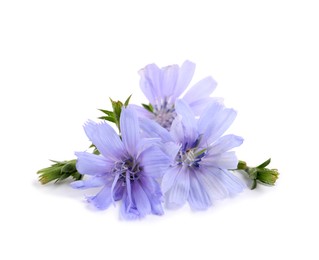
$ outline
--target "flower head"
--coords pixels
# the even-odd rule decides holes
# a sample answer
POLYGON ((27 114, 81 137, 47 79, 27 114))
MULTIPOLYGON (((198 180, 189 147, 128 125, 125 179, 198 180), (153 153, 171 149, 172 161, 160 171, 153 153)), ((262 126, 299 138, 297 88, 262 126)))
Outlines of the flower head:
POLYGON ((101 155, 97 155, 85 152, 77 152, 77 170, 81 173, 91 176, 88 180, 76 181, 71 185, 75 188, 81 188, 102 187, 101 191, 96 195, 88 198, 88 201, 92 203, 96 208, 105 209, 113 202, 122 199, 121 214, 125 219, 134 219, 139 218, 151 213, 159 215, 163 214, 161 202, 162 194, 158 183, 157 178, 161 177, 169 162, 166 154, 164 153, 156 140, 152 139, 141 138, 139 125, 135 111, 129 108, 123 109, 120 117, 121 135, 121 139, 110 125, 104 122, 98 124, 90 121, 84 127, 86 133, 89 138, 97 148, 101 155))
MULTIPOLYGON (((148 65, 138 73, 141 75, 140 86, 145 95, 148 99, 150 103, 149 112, 145 110, 137 108, 143 115, 151 119, 153 119, 163 127, 169 130, 173 121, 177 115, 175 109, 175 102, 187 88, 193 76, 195 68, 195 64, 189 61, 185 61, 180 68, 178 65, 173 65, 161 68, 154 64, 148 65)), ((197 83, 191 88, 188 91, 182 98, 191 108, 196 115, 199 115, 203 110, 214 98, 208 96, 215 90, 217 83, 212 77, 206 77, 197 83)))
POLYGON ((242 138, 234 135, 228 135, 222 136, 232 123, 236 116, 236 112, 232 109, 228 109, 218 102, 213 102, 197 121, 190 107, 184 101, 180 100, 176 102, 176 110, 177 116, 172 124, 170 133, 151 120, 143 120, 142 127, 145 133, 151 136, 160 136, 164 142, 175 142, 175 148, 170 150, 175 152, 174 158, 169 169, 162 178, 162 190, 166 198, 166 205, 170 208, 180 207, 188 201, 192 209, 199 210, 205 209, 212 205, 215 200, 234 195, 242 191, 245 186, 238 178, 227 170, 237 168, 238 161, 234 151, 228 151, 244 142, 242 138))

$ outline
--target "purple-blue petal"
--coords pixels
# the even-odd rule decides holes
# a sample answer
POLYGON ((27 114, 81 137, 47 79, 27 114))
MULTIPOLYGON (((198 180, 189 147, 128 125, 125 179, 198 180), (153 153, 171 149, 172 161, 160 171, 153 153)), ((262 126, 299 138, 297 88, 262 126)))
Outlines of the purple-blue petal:
POLYGON ((132 185, 132 193, 135 204, 137 209, 139 213, 139 217, 143 217, 151 213, 151 205, 149 199, 147 195, 141 186, 139 181, 135 181, 132 185))
POLYGON ((107 158, 111 158, 114 160, 119 160, 124 156, 125 152, 124 146, 119 137, 112 127, 105 122, 102 122, 98 124, 90 120, 84 127, 86 133, 88 137, 97 148, 102 155, 107 158))
POLYGON ((135 220, 139 218, 139 213, 136 207, 132 202, 128 196, 129 195, 125 192, 124 192, 122 200, 122 204, 120 210, 120 214, 123 219, 128 220, 135 220))
POLYGON ((114 165, 114 162, 100 155, 97 155, 86 152, 77 152, 74 154, 78 157, 77 160, 76 167, 79 173, 89 175, 98 175, 96 176, 104 175, 110 172, 110 171, 114 165))
POLYGON ((139 139, 140 139, 138 119, 134 109, 130 108, 122 108, 122 110, 120 120, 120 125, 122 137, 122 140, 126 150, 130 155, 135 156, 137 153, 137 147, 139 139))
POLYGON ((114 201, 117 201, 122 199, 123 197, 123 195, 126 191, 126 187, 124 182, 122 181, 117 181, 117 182, 114 188, 112 193, 114 201))
POLYGON ((112 203, 111 188, 109 185, 105 185, 100 192, 96 195, 92 197, 88 197, 88 202, 89 202, 94 205, 97 209, 103 210, 109 207, 110 204, 112 203))
POLYGON ((162 205, 162 195, 161 190, 159 184, 156 180, 152 178, 148 178, 143 176, 140 180, 142 186, 145 192, 149 199, 151 206, 152 213, 156 215, 163 215, 164 213, 162 205))
POLYGON ((105 177, 91 177, 88 179, 75 181, 70 184, 72 188, 79 189, 84 189, 91 188, 100 187, 106 184, 106 181, 105 177))
POLYGON ((163 150, 156 146, 152 146, 142 152, 138 159, 139 163, 143 170, 142 174, 146 176, 157 178, 161 177, 168 168, 171 160, 170 159, 164 152, 163 150))

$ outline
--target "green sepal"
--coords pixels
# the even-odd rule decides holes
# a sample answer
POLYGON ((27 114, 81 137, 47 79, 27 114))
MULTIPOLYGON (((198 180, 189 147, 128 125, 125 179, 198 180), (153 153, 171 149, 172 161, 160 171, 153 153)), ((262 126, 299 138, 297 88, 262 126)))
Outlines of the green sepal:
POLYGON ((143 107, 147 110, 152 113, 154 113, 154 109, 152 105, 150 104, 146 105, 148 104, 142 104, 143 107))
POLYGON ((267 167, 270 163, 271 162, 271 158, 270 158, 258 166, 256 167, 260 169, 263 168, 267 167))

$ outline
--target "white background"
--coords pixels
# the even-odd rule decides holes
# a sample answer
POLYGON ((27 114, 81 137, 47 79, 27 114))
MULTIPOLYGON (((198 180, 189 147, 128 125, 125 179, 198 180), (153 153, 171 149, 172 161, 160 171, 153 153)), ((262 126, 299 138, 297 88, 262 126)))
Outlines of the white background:
POLYGON ((319 86, 319 9, 314 1, 135 1, 11 1, 0 1, 0 80, 1 150, 0 259, 7 259, 239 259, 318 259, 318 171, 318 95, 316 90, 319 86), (164 217, 149 216, 142 221, 126 222, 119 220, 118 207, 101 212, 89 210, 82 197, 90 192, 73 190, 66 185, 41 186, 37 181, 36 171, 49 165, 48 159, 64 160, 73 158, 73 152, 85 150, 89 144, 82 128, 83 122, 101 115, 96 108, 109 108, 108 97, 122 100, 134 92, 132 101, 138 103, 146 101, 139 89, 139 78, 137 71, 149 63, 156 62, 160 67, 175 63, 181 64, 186 59, 195 61, 197 68, 193 82, 211 74, 218 82, 218 88, 213 95, 225 97, 225 104, 238 110, 238 116, 230 131, 245 138, 245 142, 237 151, 239 157, 255 165, 272 156, 272 166, 279 169, 281 174, 276 188, 261 187, 254 191, 247 190, 236 198, 221 201, 208 211, 194 213, 187 207, 177 211, 168 211, 164 217))

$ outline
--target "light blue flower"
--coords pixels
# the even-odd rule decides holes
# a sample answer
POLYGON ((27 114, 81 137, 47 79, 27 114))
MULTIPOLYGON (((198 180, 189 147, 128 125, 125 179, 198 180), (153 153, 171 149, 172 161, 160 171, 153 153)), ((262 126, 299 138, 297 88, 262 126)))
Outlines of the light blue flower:
MULTIPOLYGON (((180 68, 178 65, 173 65, 161 68, 154 64, 148 65, 138 73, 141 75, 140 86, 143 92, 148 99, 153 109, 153 113, 150 112, 140 107, 135 106, 136 109, 144 116, 154 120, 160 124, 163 127, 169 130, 173 120, 176 116, 175 107, 175 102, 184 92, 188 86, 193 76, 195 69, 195 64, 189 61, 185 61, 180 68)), ((191 108, 195 115, 200 115, 204 108, 215 98, 209 97, 210 94, 215 90, 217 83, 212 77, 206 77, 193 86, 184 94, 182 98, 191 108)))
POLYGON ((148 119, 141 120, 141 126, 146 136, 160 137, 163 141, 171 145, 170 152, 170 156, 174 159, 162 179, 162 191, 165 195, 167 208, 178 208, 188 202, 192 209, 197 210, 207 209, 217 200, 234 195, 242 191, 245 187, 241 180, 234 176, 228 169, 236 169, 238 161, 234 151, 228 151, 242 144, 243 138, 231 134, 222 136, 232 123, 236 116, 236 112, 232 109, 225 108, 220 102, 214 102, 208 106, 199 119, 196 119, 194 114, 189 105, 183 100, 176 101, 175 108, 177 115, 172 124, 170 132, 163 128, 153 121, 148 119))
POLYGON ((82 188, 103 187, 98 194, 87 199, 98 209, 107 209, 111 203, 118 200, 122 200, 121 211, 121 216, 126 219, 134 219, 143 217, 148 214, 154 214, 159 215, 163 214, 162 203, 162 194, 157 179, 160 178, 169 165, 169 161, 167 156, 159 145, 158 140, 141 138, 140 129, 135 111, 129 108, 123 108, 120 120, 121 133, 121 137, 105 122, 100 123, 88 122, 84 128, 87 135, 92 142, 97 148, 101 155, 97 155, 86 152, 77 152, 77 170, 81 173, 90 176, 89 179, 72 183, 73 188, 82 188))

